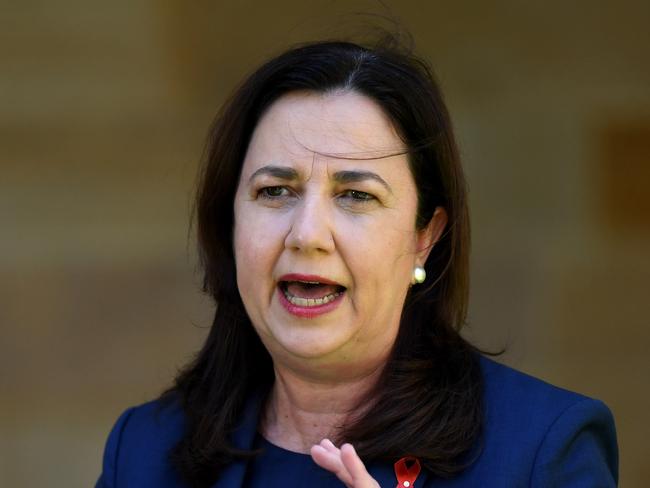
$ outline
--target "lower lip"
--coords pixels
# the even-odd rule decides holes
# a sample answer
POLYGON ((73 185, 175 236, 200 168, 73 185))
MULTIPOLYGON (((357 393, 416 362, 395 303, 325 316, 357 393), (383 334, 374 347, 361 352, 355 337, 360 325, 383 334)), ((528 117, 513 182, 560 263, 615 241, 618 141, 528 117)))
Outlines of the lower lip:
POLYGON ((310 307, 305 307, 296 305, 290 302, 285 295, 284 291, 278 286, 278 291, 279 301, 286 310, 293 315, 304 318, 311 318, 325 314, 335 309, 340 304, 343 299, 345 292, 340 293, 334 300, 324 304, 310 307))

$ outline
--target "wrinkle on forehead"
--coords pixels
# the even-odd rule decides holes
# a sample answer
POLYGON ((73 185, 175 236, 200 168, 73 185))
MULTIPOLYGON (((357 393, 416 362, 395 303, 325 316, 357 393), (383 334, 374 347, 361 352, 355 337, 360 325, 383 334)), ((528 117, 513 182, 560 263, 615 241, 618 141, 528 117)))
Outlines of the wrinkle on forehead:
MULTIPOLYGON (((408 153, 408 151, 402 151, 394 153, 384 154, 377 157, 373 155, 362 157, 356 157, 355 155, 343 154, 325 154, 310 150, 312 154, 311 164, 309 173, 305 175, 305 181, 309 181, 314 173, 316 163, 321 160, 325 165, 325 172, 331 180, 332 178, 332 173, 330 170, 330 163, 337 160, 352 161, 374 161, 387 159, 402 156, 408 153)), ((304 149, 308 150, 310 149, 306 148, 304 149)))
POLYGON ((404 154, 408 151, 391 120, 381 107, 370 98, 354 91, 326 93, 300 92, 288 94, 281 98, 286 103, 280 116, 286 118, 286 134, 297 147, 321 156, 337 159, 362 160, 380 159, 404 154), (386 138, 392 140, 386 145, 386 138))
MULTIPOLYGON (((302 176, 311 179, 319 162, 333 163, 337 161, 376 161, 402 156, 409 153, 407 146, 402 140, 392 122, 381 107, 370 98, 353 91, 322 93, 303 91, 286 94, 272 104, 259 121, 249 147, 254 151, 253 161, 259 164, 269 160, 293 164, 302 161, 303 173, 309 168, 309 175, 302 176)), ((329 174, 329 163, 324 170, 329 174)))
POLYGON ((305 180, 309 181, 313 173, 316 162, 320 160, 325 162, 327 169, 327 174, 330 175, 329 164, 332 160, 355 161, 373 161, 393 158, 409 154, 408 149, 392 150, 382 150, 366 151, 339 153, 327 153, 315 150, 306 146, 300 146, 306 151, 311 153, 311 169, 305 180))

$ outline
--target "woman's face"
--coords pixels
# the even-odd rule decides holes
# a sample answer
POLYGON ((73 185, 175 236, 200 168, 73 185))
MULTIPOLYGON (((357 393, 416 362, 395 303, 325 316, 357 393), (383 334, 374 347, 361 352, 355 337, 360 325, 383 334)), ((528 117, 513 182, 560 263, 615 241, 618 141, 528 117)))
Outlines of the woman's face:
POLYGON ((245 307, 255 329, 276 363, 332 377, 368 374, 384 363, 396 338, 402 309, 415 265, 423 265, 433 240, 445 225, 446 217, 440 208, 427 230, 416 232, 417 190, 405 155, 389 156, 404 150, 404 146, 388 118, 374 101, 355 92, 326 93, 296 92, 284 96, 273 104, 258 123, 247 151, 235 199, 235 223, 234 242, 238 287, 245 307))

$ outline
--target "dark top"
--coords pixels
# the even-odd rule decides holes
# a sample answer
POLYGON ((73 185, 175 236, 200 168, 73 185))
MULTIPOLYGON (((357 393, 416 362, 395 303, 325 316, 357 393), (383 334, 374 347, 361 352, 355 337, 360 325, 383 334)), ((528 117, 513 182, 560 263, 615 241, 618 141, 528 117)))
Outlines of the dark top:
POLYGON ((246 475, 243 485, 249 488, 284 488, 295 487, 328 488, 336 485, 338 479, 335 475, 319 467, 313 460, 309 454, 296 453, 282 448, 271 443, 258 433, 253 444, 256 449, 260 448, 263 452, 247 464, 246 475))
MULTIPOLYGON (((484 400, 485 418, 481 454, 472 465, 452 479, 441 479, 423 469, 412 488, 510 487, 565 487, 578 488, 615 487, 618 479, 618 455, 614 420, 608 408, 601 402, 551 385, 486 358, 480 358, 485 386, 484 400)), ((178 442, 184 431, 184 413, 178 405, 162 405, 156 401, 128 409, 116 422, 106 444, 102 473, 97 483, 96 488, 175 488, 186 487, 168 461, 169 452, 178 442)), ((278 470, 278 475, 286 474, 289 465, 289 477, 308 476, 309 482, 299 482, 295 486, 317 486, 315 479, 322 480, 322 486, 341 488, 343 484, 332 476, 321 476, 303 455, 282 454, 269 448, 266 459, 235 461, 222 470, 213 488, 235 488, 247 486, 247 471, 252 473, 251 484, 265 471, 275 468, 274 459, 282 458, 284 468, 278 470)), ((242 414, 239 425, 231 437, 235 447, 251 450, 255 442, 260 408, 259 401, 251 399, 242 414)), ((397 484, 393 465, 380 463, 367 468, 382 487, 395 488, 397 484)), ((264 472, 264 486, 274 486, 268 481, 273 474, 264 472)), ((281 477, 276 486, 288 486, 281 477)))

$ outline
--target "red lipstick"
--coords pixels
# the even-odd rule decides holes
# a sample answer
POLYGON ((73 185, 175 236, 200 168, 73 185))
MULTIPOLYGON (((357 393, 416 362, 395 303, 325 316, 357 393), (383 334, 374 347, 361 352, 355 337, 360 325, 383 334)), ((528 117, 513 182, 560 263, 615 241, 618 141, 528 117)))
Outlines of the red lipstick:
POLYGON ((278 298, 281 305, 291 314, 303 318, 312 318, 322 315, 331 311, 338 307, 342 301, 345 291, 345 287, 336 282, 320 276, 303 274, 292 273, 281 276, 278 285, 278 298), (296 293, 295 282, 318 286, 318 284, 326 286, 331 289, 321 297, 315 298, 306 298, 310 293, 303 294, 298 291, 299 296, 291 293, 289 283, 293 283, 294 288, 293 293, 296 293))
POLYGON ((292 281, 313 282, 317 282, 328 285, 335 285, 342 286, 338 283, 318 275, 303 274, 293 273, 282 275, 279 279, 279 281, 292 281))

